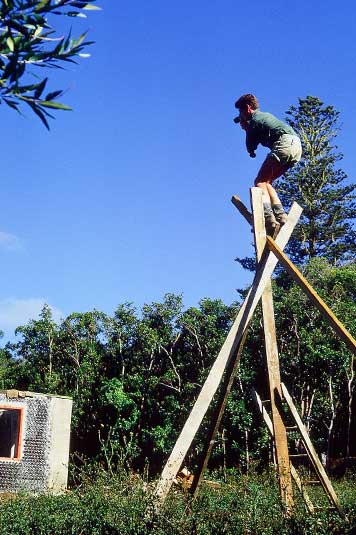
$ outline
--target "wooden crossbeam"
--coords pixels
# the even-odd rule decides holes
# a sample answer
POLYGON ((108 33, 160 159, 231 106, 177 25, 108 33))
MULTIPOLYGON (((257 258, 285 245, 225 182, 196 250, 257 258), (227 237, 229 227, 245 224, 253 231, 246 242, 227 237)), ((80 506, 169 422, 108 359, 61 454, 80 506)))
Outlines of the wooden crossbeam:
POLYGON ((240 198, 235 195, 231 197, 231 201, 241 214, 252 227, 253 224, 253 217, 251 213, 240 199, 240 198))
MULTIPOLYGON (((214 396, 219 386, 228 362, 234 357, 245 330, 256 308, 265 287, 273 272, 278 260, 272 253, 266 252, 258 266, 252 286, 243 304, 211 369, 191 412, 178 438, 159 480, 156 490, 157 505, 164 501, 178 472, 214 396)), ((287 243, 301 214, 302 210, 298 203, 293 203, 286 222, 276 238, 276 242, 282 250, 287 243)))
MULTIPOLYGON (((273 431, 281 497, 282 502, 286 509, 287 514, 291 515, 293 507, 293 491, 289 459, 287 432, 276 402, 276 394, 281 395, 281 388, 279 358, 276 333, 271 278, 266 284, 262 296, 262 305, 266 358, 270 394, 273 431)), ((251 188, 251 201, 254 223, 253 227, 255 239, 257 262, 261 259, 266 242, 266 234, 263 207, 262 192, 261 188, 251 188)))
POLYGON ((308 296, 313 303, 318 309, 331 326, 354 354, 356 354, 356 341, 339 320, 328 306, 317 293, 297 268, 286 255, 275 240, 270 237, 267 237, 267 244, 269 248, 276 256, 289 274, 308 296))

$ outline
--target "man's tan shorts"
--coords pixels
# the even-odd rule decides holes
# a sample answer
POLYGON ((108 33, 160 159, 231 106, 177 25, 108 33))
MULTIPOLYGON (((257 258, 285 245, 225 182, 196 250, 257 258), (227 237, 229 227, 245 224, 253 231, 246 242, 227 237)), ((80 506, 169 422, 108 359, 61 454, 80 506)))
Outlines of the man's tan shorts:
POLYGON ((300 160, 302 155, 302 149, 301 142, 298 136, 289 134, 283 134, 273 145, 271 151, 268 155, 269 158, 275 158, 280 164, 292 166, 300 160))

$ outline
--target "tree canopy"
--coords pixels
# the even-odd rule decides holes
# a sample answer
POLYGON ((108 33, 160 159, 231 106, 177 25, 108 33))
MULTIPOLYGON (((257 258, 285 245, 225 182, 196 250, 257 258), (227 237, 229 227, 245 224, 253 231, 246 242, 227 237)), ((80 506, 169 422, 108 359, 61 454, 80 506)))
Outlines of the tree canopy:
MULTIPOLYGON (((49 308, 45 306, 40 317, 17 329, 18 341, 6 344, 0 351, 0 388, 13 388, 70 396, 74 399, 72 429, 72 449, 76 459, 96 458, 109 467, 123 461, 127 466, 142 469, 148 462, 151 473, 159 472, 165 457, 169 454, 229 330, 237 311, 237 304, 227 306, 219 300, 202 299, 198 306, 184 310, 181 296, 167 294, 162 301, 144 305, 140 312, 130 303, 120 304, 112 316, 96 310, 82 313, 72 313, 58 324, 54 322, 49 308)), ((281 373, 299 407, 319 451, 327 453, 328 458, 354 454, 356 446, 352 431, 356 423, 354 401, 355 384, 353 356, 329 328, 316 309, 309 306, 306 297, 295 284, 286 289, 274 284, 277 332, 280 350, 281 373)), ((251 322, 239 372, 231 392, 212 459, 212 466, 244 466, 251 462, 266 462, 269 454, 269 439, 255 410, 251 395, 253 387, 263 396, 267 391, 263 334, 261 327, 261 312, 257 311, 251 322)), ((314 259, 307 264, 307 277, 351 333, 356 331, 355 291, 356 285, 355 264, 335 268, 322 259, 314 259)), ((192 461, 196 461, 208 420, 208 414, 194 443, 192 461)))
POLYGON ((76 58, 88 56, 83 51, 91 42, 86 40, 86 32, 74 39, 69 31, 67 36, 58 36, 54 26, 51 22, 56 16, 79 17, 86 17, 85 11, 101 9, 95 5, 96 0, 2 0, 0 8, 0 103, 4 103, 20 113, 22 104, 28 105, 48 129, 48 118, 54 118, 50 110, 70 110, 71 108, 57 101, 62 94, 63 90, 46 91, 48 78, 40 73, 40 69, 63 68, 64 62, 76 62, 76 58))

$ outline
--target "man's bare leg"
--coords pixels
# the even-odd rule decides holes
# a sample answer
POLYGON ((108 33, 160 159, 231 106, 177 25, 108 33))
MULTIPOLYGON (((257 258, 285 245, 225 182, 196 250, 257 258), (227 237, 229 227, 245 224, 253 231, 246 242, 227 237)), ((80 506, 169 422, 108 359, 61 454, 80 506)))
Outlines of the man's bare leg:
POLYGON ((254 184, 263 190, 263 198, 266 226, 270 227, 270 232, 273 232, 278 223, 282 225, 286 222, 287 216, 277 193, 272 184, 273 180, 281 176, 285 171, 287 167, 280 165, 274 158, 267 157, 263 163, 254 184))
POLYGON ((267 234, 273 236, 275 231, 277 227, 277 221, 274 215, 272 208, 270 195, 268 186, 270 185, 265 181, 261 181, 257 178, 254 185, 262 190, 262 196, 264 212, 264 216, 267 234))
POLYGON ((259 187, 262 191, 262 195, 263 203, 271 203, 270 193, 268 188, 269 184, 266 182, 255 182, 256 187, 259 187))
POLYGON ((267 183, 267 187, 270 199, 272 210, 275 217, 278 223, 281 225, 285 224, 285 223, 287 219, 287 215, 276 191, 270 183, 267 183))
POLYGON ((272 205, 276 205, 281 204, 281 202, 275 189, 274 188, 271 183, 266 183, 266 188, 268 192, 269 198, 272 205))

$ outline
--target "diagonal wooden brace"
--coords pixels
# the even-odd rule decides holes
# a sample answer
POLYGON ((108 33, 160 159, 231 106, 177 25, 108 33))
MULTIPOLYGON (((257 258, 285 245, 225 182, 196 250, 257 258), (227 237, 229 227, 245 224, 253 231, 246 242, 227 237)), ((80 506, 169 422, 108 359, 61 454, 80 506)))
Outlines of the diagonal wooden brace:
POLYGON ((267 244, 269 248, 276 256, 286 270, 293 279, 299 285, 323 316, 329 323, 334 330, 345 343, 351 351, 352 353, 356 354, 356 341, 339 320, 328 306, 317 293, 297 268, 285 254, 277 242, 270 237, 267 237, 267 244))
POLYGON ((301 435, 304 446, 312 463, 320 481, 330 501, 337 510, 343 519, 345 515, 337 496, 327 475, 320 461, 313 445, 308 434, 308 432, 300 417, 291 397, 285 385, 281 383, 283 396, 288 405, 289 408, 295 422, 301 435))
POLYGON ((222 381, 221 388, 221 393, 216 402, 216 406, 208 424, 207 439, 201 459, 196 470, 190 491, 195 497, 198 493, 199 487, 203 480, 204 472, 206 470, 213 448, 215 440, 227 403, 228 399, 240 362, 240 360, 246 337, 248 332, 247 326, 237 349, 235 357, 231 359, 226 367, 226 372, 222 381))

